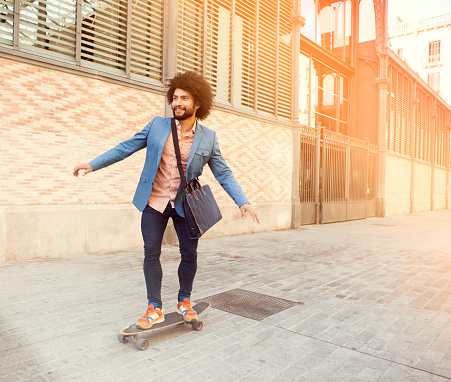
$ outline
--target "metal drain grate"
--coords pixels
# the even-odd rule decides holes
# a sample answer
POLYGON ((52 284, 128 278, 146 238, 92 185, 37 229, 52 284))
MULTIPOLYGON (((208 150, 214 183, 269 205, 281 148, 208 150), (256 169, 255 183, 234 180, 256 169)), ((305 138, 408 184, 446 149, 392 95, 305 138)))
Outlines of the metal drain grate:
POLYGON ((270 316, 292 307, 304 303, 295 302, 282 299, 262 294, 240 289, 234 289, 229 291, 201 299, 197 299, 196 302, 208 302, 214 308, 244 317, 260 321, 270 316))

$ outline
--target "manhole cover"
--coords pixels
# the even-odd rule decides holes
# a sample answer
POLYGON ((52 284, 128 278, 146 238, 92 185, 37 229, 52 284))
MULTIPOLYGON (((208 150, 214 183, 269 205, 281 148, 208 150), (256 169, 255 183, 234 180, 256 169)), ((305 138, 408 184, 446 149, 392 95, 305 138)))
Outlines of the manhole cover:
POLYGON ((196 302, 209 302, 213 308, 251 319, 258 320, 262 320, 270 316, 292 307, 303 303, 286 300, 262 294, 240 289, 234 289, 229 291, 201 299, 196 300, 196 302))

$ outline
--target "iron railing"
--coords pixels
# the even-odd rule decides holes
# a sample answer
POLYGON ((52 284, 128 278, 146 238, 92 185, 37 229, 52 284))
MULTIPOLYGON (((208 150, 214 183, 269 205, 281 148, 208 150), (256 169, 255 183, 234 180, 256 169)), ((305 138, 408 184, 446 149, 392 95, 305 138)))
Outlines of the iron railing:
POLYGON ((318 124, 318 127, 301 126, 300 151, 300 186, 299 191, 301 203, 315 203, 319 208, 326 203, 342 203, 375 200, 376 196, 378 155, 378 148, 367 140, 361 140, 328 130, 318 124))

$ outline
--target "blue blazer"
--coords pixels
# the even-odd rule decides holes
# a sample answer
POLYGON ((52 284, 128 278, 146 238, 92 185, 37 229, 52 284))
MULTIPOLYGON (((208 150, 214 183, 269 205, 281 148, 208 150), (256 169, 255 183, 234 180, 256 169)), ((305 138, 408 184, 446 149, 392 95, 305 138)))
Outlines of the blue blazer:
MULTIPOLYGON (((171 118, 156 117, 134 136, 101 155, 89 163, 94 171, 101 169, 126 158, 132 154, 142 149, 147 148, 145 164, 133 199, 133 203, 139 211, 143 211, 148 202, 162 155, 163 149, 171 131, 171 118)), ((227 165, 220 151, 216 133, 197 122, 197 123, 186 171, 187 182, 202 175, 204 165, 208 163, 216 179, 235 202, 239 206, 249 201, 238 184, 231 170, 227 165)), ((175 200, 175 209, 180 216, 184 217, 181 200, 185 193, 180 184, 175 200)))

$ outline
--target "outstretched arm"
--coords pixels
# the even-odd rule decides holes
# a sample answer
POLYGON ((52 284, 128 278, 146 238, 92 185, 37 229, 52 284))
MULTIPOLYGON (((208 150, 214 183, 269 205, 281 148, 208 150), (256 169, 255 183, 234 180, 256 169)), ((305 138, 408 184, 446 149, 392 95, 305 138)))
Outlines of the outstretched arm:
POLYGON ((83 176, 89 173, 108 166, 124 159, 134 153, 146 147, 147 143, 147 136, 154 120, 146 125, 143 130, 137 133, 131 138, 121 143, 115 147, 96 158, 88 164, 82 164, 75 167, 73 171, 73 176, 78 177, 80 171, 84 171, 83 176))
POLYGON ((252 207, 249 203, 246 203, 239 207, 242 215, 242 218, 245 219, 246 217, 246 212, 249 212, 250 216, 252 217, 253 221, 258 223, 259 225, 260 223, 260 222, 258 214, 252 207))
POLYGON ((81 174, 84 176, 93 171, 91 166, 88 164, 83 164, 76 166, 73 171, 73 175, 76 177, 78 177, 79 173, 79 171, 85 171, 81 174))

